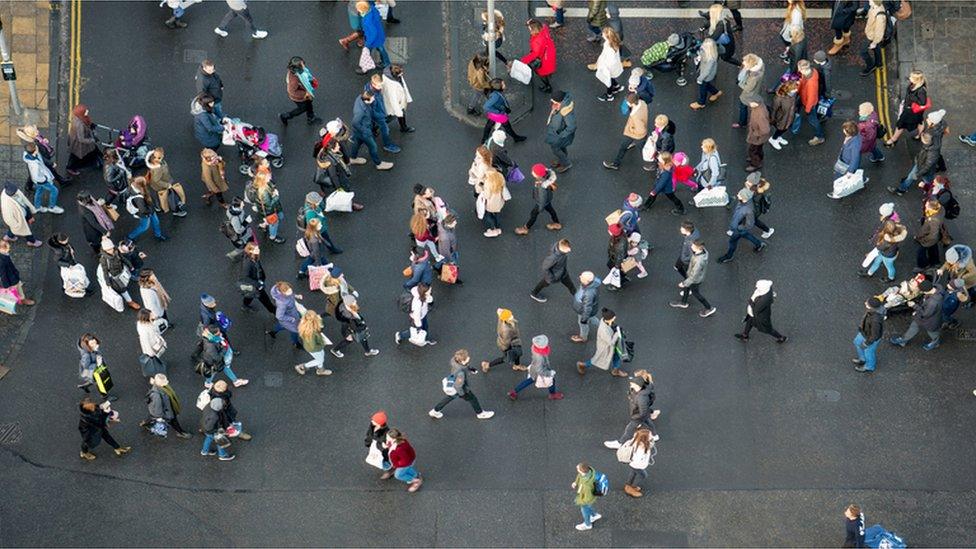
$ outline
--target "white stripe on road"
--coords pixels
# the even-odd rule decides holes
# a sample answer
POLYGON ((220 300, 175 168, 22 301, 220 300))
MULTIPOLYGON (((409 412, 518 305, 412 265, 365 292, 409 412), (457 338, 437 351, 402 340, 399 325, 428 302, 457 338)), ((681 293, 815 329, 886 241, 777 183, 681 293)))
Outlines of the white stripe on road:
MULTIPOLYGON (((667 18, 696 19, 700 18, 699 9, 695 8, 620 8, 620 17, 625 18, 667 18)), ((785 8, 746 8, 740 10, 743 19, 783 19, 785 8)), ((822 8, 808 9, 806 15, 807 19, 830 19, 830 9, 822 8)), ((565 8, 565 17, 586 17, 588 11, 587 8, 565 8)), ((538 7, 535 11, 536 16, 545 17, 554 15, 552 9, 547 7, 538 7)))

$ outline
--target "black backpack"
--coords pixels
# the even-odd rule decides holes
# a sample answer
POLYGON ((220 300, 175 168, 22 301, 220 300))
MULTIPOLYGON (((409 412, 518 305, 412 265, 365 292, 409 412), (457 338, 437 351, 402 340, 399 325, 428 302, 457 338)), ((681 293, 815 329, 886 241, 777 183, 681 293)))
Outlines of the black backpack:
POLYGON ((895 23, 895 18, 887 13, 885 12, 880 12, 877 16, 879 15, 885 17, 885 27, 882 42, 881 40, 880 46, 885 47, 891 42, 894 33, 895 23))
POLYGON ((948 194, 948 197, 943 205, 945 213, 945 219, 954 219, 958 217, 961 212, 960 205, 949 190, 947 188, 944 192, 948 194))
POLYGON ((397 298, 397 305, 401 312, 406 313, 410 312, 413 296, 410 290, 405 289, 401 292, 397 298))
POLYGON ((307 206, 303 205, 300 209, 297 215, 296 220, 296 225, 299 231, 304 231, 307 226, 307 221, 305 216, 307 211, 307 206))

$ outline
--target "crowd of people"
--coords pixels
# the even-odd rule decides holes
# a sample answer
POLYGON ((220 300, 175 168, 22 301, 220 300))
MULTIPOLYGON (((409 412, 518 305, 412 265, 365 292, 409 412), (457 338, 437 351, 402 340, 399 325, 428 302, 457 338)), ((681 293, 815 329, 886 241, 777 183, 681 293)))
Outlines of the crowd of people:
MULTIPOLYGON (((721 61, 736 67, 739 91, 732 128, 742 129, 747 173, 730 174, 712 137, 691 145, 678 136, 674 121, 656 105, 649 70, 624 43, 619 9, 604 0, 588 0, 587 41, 602 46, 592 69, 605 90, 596 100, 618 103, 625 120, 619 145, 602 167, 615 172, 635 153, 652 181, 646 193, 629 193, 607 218, 607 275, 585 270, 574 276, 568 264, 574 245, 566 238, 557 239, 541 262, 540 277, 528 296, 540 304, 549 301, 543 290, 557 282, 567 288, 578 324, 571 342, 584 346, 595 329, 593 354, 575 364, 579 376, 589 375, 593 367, 628 381, 628 418, 621 437, 604 442, 627 468, 626 494, 638 499, 659 439, 653 375, 645 369, 627 370, 635 355, 622 318, 599 302, 602 291, 622 291, 649 273, 644 263, 652 247, 638 225, 661 193, 669 200, 681 240, 673 267, 679 297, 668 305, 686 310, 693 295, 706 319, 718 310, 702 293, 711 257, 707 244, 727 237, 727 248, 715 263, 730 263, 742 238, 761 254, 776 231, 762 219, 770 213, 773 182, 763 175, 766 145, 779 152, 808 124, 811 148, 826 143, 828 126, 842 142, 831 179, 845 181, 863 172, 862 156, 878 164, 904 134, 921 144, 911 170, 890 192, 899 196, 920 188, 921 210, 897 212, 895 203, 884 203, 859 274, 871 278, 884 265, 886 289, 868 297, 854 340, 854 370, 875 372, 887 315, 910 310, 913 319, 905 332, 888 340, 902 348, 922 329, 928 334, 927 352, 939 347, 941 331, 959 324, 954 314, 976 297, 976 268, 971 247, 954 243, 947 222, 960 214, 940 148, 948 129, 945 109, 935 110, 922 72, 912 71, 895 128, 883 126, 873 103, 859 104, 856 120, 832 121, 831 57, 849 48, 856 19, 865 18, 862 77, 878 70, 900 3, 841 1, 832 3, 830 50, 810 53, 804 0, 787 0, 781 33, 783 72, 771 89, 774 62, 750 52, 735 58, 737 36, 744 24, 734 1, 715 2, 707 11, 703 37, 693 56, 698 90, 691 111, 712 110, 725 94, 715 84, 721 61), (685 207, 723 206, 730 202, 727 234, 704 236, 685 207), (917 255, 911 276, 899 283, 895 276, 897 255, 911 233, 917 255), (699 146, 699 160, 681 148, 699 146)), ((395 118, 400 135, 416 131, 406 122, 411 100, 404 67, 390 62, 383 25, 396 24, 393 0, 348 2, 350 34, 338 40, 343 50, 358 45, 375 69, 360 68, 368 77, 353 102, 349 123, 336 117, 323 124, 313 106, 319 82, 301 56, 288 59, 284 90, 296 108, 278 115, 282 126, 303 115, 310 126, 322 126, 315 144, 314 184, 296 215, 295 252, 302 258, 296 277, 324 296, 325 310, 316 311, 290 281, 270 278, 261 262, 262 247, 286 244, 288 220, 274 176, 277 135, 225 115, 223 83, 214 60, 203 60, 196 75, 197 95, 193 102, 194 134, 200 146, 200 181, 206 206, 216 202, 230 261, 240 261, 240 309, 251 315, 256 299, 274 322, 269 338, 286 332, 290 343, 311 357, 293 368, 298 375, 330 376, 326 350, 338 361, 357 343, 367 358, 378 355, 357 292, 335 260, 343 251, 329 230, 332 213, 361 211, 352 188, 356 169, 369 161, 382 172, 395 166, 379 155, 400 153, 389 128, 395 118), (231 192, 225 159, 228 139, 239 148, 248 182, 242 193, 231 192), (326 334, 329 317, 339 326, 335 343, 326 334)), ((61 214, 58 189, 89 170, 102 172, 105 191, 80 190, 75 197, 88 250, 96 257, 93 283, 66 235, 57 232, 47 243, 56 252, 66 295, 82 298, 97 291, 113 311, 135 310, 141 372, 148 386, 146 419, 140 424, 154 437, 192 437, 179 421, 186 408, 168 380, 166 332, 175 326, 166 313, 172 299, 136 244, 146 231, 165 241, 159 216, 185 217, 189 213, 187 191, 171 174, 163 147, 150 147, 137 120, 107 147, 96 138, 91 114, 84 104, 71 110, 68 160, 62 176, 53 147, 35 125, 18 129, 28 174, 26 186, 7 182, 0 197, 6 232, 0 245, 0 285, 17 305, 32 306, 9 252, 21 237, 30 248, 44 245, 34 226, 37 214, 61 214)), ((510 59, 500 50, 506 40, 504 15, 496 10, 492 36, 485 11, 483 46, 466 67, 472 93, 467 112, 485 116, 484 130, 467 175, 485 239, 503 235, 500 213, 513 200, 508 185, 530 180, 532 205, 525 223, 512 229, 517 238, 529 235, 542 211, 550 218, 544 228, 556 235, 564 228, 552 199, 570 168, 579 101, 557 74, 555 33, 567 23, 561 0, 548 0, 553 19, 529 19, 527 54, 510 59), (513 127, 506 80, 488 74, 488 43, 502 65, 529 65, 550 106, 544 139, 555 159, 523 171, 506 144, 527 139, 513 127)), ((436 346, 430 319, 436 283, 461 285, 457 224, 473 222, 430 187, 418 183, 410 206, 408 261, 397 302, 407 327, 394 335, 395 345, 436 346)), ((229 307, 202 293, 192 359, 203 386, 194 403, 200 411, 201 455, 233 460, 236 441, 251 439, 231 402, 232 390, 249 385, 232 367, 239 350, 231 343, 229 307)), ((510 309, 497 309, 497 358, 476 361, 467 349, 452 350, 442 385, 444 396, 427 414, 438 421, 455 398, 468 401, 478 419, 492 419, 470 386, 468 378, 507 363, 521 378, 506 395, 514 402, 529 386, 545 390, 550 401, 564 399, 551 358, 550 335, 523 330, 510 309)), ((96 333, 78 337, 81 459, 96 460, 95 447, 104 440, 120 458, 132 450, 113 439, 109 427, 120 417, 111 405, 117 396, 96 333)), ((390 427, 386 411, 372 415, 366 438, 367 462, 415 493, 425 481, 416 466, 417 452, 402 432, 390 427)), ((773 327, 774 281, 758 279, 734 338, 747 342, 754 328, 782 344, 789 339, 773 327)), ((607 476, 582 462, 572 486, 583 520, 575 529, 588 530, 601 516, 593 506, 608 489, 607 476)), ((227 0, 230 10, 213 32, 223 37, 238 17, 257 40, 269 35, 255 26, 244 0, 227 0)), ((168 28, 179 29, 191 0, 169 0, 168 28)), ((860 544, 864 537, 859 508, 846 510, 848 521, 860 520, 860 544)), ((683 40, 675 34, 661 47, 665 53, 683 40)), ((835 184, 830 198, 844 198, 835 184)))

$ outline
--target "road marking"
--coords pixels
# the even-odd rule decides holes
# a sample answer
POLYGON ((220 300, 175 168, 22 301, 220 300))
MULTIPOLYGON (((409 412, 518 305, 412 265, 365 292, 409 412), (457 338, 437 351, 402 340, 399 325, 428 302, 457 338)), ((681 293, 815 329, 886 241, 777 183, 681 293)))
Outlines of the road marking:
MULTIPOLYGON (((695 8, 620 8, 620 18, 667 18, 700 19, 699 9, 695 8)), ((747 8, 739 10, 744 19, 783 19, 785 8, 747 8)), ((806 10, 806 19, 828 19, 832 16, 829 8, 817 8, 806 10)), ((568 17, 587 17, 588 8, 565 8, 564 15, 568 17)), ((546 7, 538 7, 534 12, 537 17, 547 17, 553 15, 553 9, 546 7)))
POLYGON ((80 0, 71 0, 71 13, 70 22, 71 26, 70 41, 69 82, 68 120, 70 121, 70 114, 73 107, 80 102, 81 58, 81 4, 80 0))
POLYGON ((888 88, 886 54, 884 48, 881 51, 882 66, 881 70, 882 88, 882 92, 881 97, 884 103, 883 106, 884 120, 882 123, 886 125, 888 137, 893 133, 895 128, 891 122, 890 115, 890 110, 888 88))

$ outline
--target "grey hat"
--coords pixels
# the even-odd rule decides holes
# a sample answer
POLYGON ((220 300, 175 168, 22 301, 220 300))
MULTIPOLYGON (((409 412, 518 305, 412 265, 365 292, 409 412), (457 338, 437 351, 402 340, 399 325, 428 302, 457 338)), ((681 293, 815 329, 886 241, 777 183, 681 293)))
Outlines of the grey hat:
POLYGON ((212 398, 210 402, 210 406, 211 410, 218 412, 222 411, 224 407, 224 403, 222 398, 212 398))
POLYGON ((759 184, 761 179, 761 172, 755 171, 748 174, 746 180, 749 184, 754 186, 759 184))
POLYGON ((317 204, 322 201, 322 197, 320 193, 313 191, 308 193, 307 192, 305 199, 307 203, 313 204, 317 204))
POLYGON ((532 338, 532 346, 539 348, 544 348, 549 345, 549 341, 547 335, 537 335, 532 338))
POLYGON ((737 198, 741 201, 745 202, 746 201, 751 200, 754 195, 753 191, 746 188, 744 188, 737 192, 737 198))
POLYGON ((677 33, 673 33, 667 38, 667 43, 669 47, 677 47, 680 43, 680 37, 677 33))
POLYGON ((815 62, 820 63, 825 63, 827 60, 827 54, 823 50, 819 50, 815 53, 813 58, 815 62))
POLYGON ((214 297, 208 294, 204 293, 205 294, 201 294, 200 300, 203 305, 210 308, 214 307, 216 305, 216 301, 214 297))

